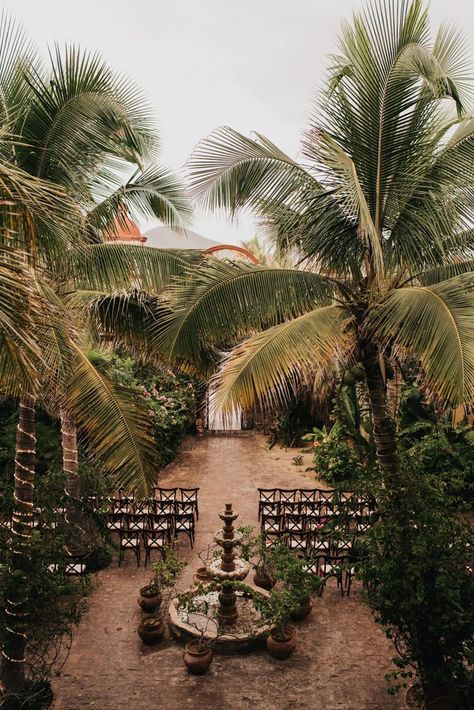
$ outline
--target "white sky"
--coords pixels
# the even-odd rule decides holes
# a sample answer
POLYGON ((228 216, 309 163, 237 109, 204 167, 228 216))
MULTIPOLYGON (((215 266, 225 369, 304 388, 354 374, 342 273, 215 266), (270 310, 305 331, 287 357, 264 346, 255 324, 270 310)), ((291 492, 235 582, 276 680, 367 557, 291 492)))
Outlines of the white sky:
MULTIPOLYGON (((217 126, 227 124, 244 133, 256 130, 266 135, 290 155, 296 157, 301 133, 308 119, 315 90, 322 84, 328 54, 335 51, 337 34, 343 18, 350 19, 351 10, 363 6, 362 0, 5 0, 4 5, 24 26, 40 48, 57 41, 74 43, 100 51, 112 66, 125 73, 140 84, 155 110, 163 144, 161 162, 179 170, 197 142, 217 126)), ((253 236, 255 228, 247 215, 231 225, 223 216, 197 215, 193 229, 214 240, 235 243, 253 236)), ((432 27, 436 29, 442 21, 454 21, 464 29, 474 50, 474 2, 470 0, 430 0, 432 27)))

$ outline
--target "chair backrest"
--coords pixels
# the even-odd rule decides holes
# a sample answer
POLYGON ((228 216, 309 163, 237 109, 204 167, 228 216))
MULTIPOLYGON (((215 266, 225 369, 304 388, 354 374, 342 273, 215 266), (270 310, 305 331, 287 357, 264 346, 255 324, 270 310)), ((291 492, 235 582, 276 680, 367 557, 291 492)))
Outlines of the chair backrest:
POLYGON ((261 515, 280 515, 280 504, 278 500, 274 502, 263 502, 260 504, 261 508, 261 515))
POLYGON ((335 490, 333 489, 318 489, 318 495, 320 500, 325 501, 329 503, 333 501, 335 494, 335 490))
POLYGON ((299 489, 284 489, 280 488, 279 491, 280 497, 280 501, 285 502, 297 502, 299 495, 299 489))
POLYGON ((154 514, 150 516, 150 526, 151 530, 161 532, 168 532, 171 527, 171 516, 166 514, 154 514))
POLYGON ((175 501, 174 506, 174 510, 175 514, 190 514, 194 516, 196 509, 196 501, 191 501, 185 502, 179 501, 175 501))
POLYGON ((162 501, 175 502, 177 497, 177 488, 165 488, 159 487, 158 490, 159 500, 162 501))
POLYGON ((283 516, 283 529, 286 531, 299 532, 303 532, 305 528, 306 522, 306 516, 299 514, 289 514, 283 516))
POLYGON ((276 515, 267 515, 263 514, 261 522, 262 530, 266 533, 275 532, 279 532, 282 528, 283 518, 284 517, 278 514, 276 515))
POLYGON ((131 514, 126 517, 126 524, 129 531, 140 531, 148 527, 148 514, 131 514))
POLYGON ((287 547, 294 551, 301 551, 306 554, 308 548, 310 544, 312 534, 311 532, 295 531, 284 531, 284 537, 285 543, 287 547))
POLYGON ((189 513, 183 514, 175 514, 174 519, 174 526, 175 532, 179 532, 185 530, 194 529, 195 524, 195 520, 194 515, 189 513))
POLYGON ((300 514, 302 505, 300 501, 280 501, 280 510, 281 514, 288 515, 293 515, 300 514))
POLYGON ((122 545, 123 541, 135 544, 139 544, 138 531, 129 529, 130 528, 124 529, 123 528, 119 531, 120 535, 120 540, 122 545))
POLYGON ((174 501, 155 501, 154 506, 154 512, 157 514, 170 514, 174 513, 174 501))
POLYGON ((195 488, 179 488, 181 499, 184 502, 197 502, 198 496, 199 487, 195 488))
POLYGON ((299 489, 300 500, 303 501, 314 502, 318 500, 318 490, 316 489, 299 489))
POLYGON ((321 501, 315 500, 305 500, 300 502, 300 512, 303 514, 312 515, 316 515, 320 513, 321 507, 321 501))
POLYGON ((263 503, 266 502, 274 502, 279 500, 279 492, 277 488, 267 489, 262 488, 258 488, 259 497, 259 501, 263 503))
POLYGON ((329 555, 331 551, 331 541, 329 537, 325 536, 320 536, 313 533, 308 545, 308 549, 310 550, 312 556, 329 555))

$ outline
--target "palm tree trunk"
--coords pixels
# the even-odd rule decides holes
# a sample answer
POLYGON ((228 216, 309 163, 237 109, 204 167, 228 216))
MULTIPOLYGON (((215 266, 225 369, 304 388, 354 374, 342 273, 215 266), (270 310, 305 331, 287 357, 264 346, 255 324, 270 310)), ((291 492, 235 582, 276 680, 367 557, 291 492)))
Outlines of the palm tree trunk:
POLYGON ((5 695, 20 693, 25 685, 25 653, 27 640, 28 598, 28 572, 31 555, 30 545, 33 531, 33 501, 36 450, 35 409, 35 402, 32 396, 23 396, 19 406, 19 422, 17 426, 14 477, 14 500, 12 522, 12 546, 9 579, 7 583, 5 614, 7 620, 5 639, 2 651, 2 686, 5 695))
POLYGON ((376 346, 367 341, 362 349, 362 359, 367 378, 367 386, 373 422, 375 448, 378 462, 387 485, 395 484, 397 481, 399 468, 398 463, 394 422, 389 412, 386 393, 386 387, 382 375, 379 359, 379 352, 376 346))
POLYGON ((78 499, 80 496, 80 480, 78 474, 78 458, 77 431, 74 419, 62 407, 60 412, 61 422, 62 447, 63 457, 63 470, 66 475, 65 488, 65 492, 66 496, 78 499))

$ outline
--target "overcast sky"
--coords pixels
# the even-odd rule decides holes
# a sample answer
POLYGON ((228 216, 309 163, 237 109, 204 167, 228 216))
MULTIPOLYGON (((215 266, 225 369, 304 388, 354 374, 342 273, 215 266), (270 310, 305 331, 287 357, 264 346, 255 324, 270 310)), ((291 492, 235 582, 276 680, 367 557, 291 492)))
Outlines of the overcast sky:
MULTIPOLYGON (((26 28, 39 47, 55 42, 72 42, 100 51, 111 65, 127 74, 142 86, 155 111, 163 143, 161 162, 180 170, 197 141, 218 126, 226 124, 244 133, 256 130, 265 134, 293 157, 297 156, 300 134, 310 114, 313 95, 322 83, 328 54, 336 50, 336 38, 343 17, 349 19, 353 9, 364 5, 362 0, 7 0, 3 3, 26 28)), ((455 22, 464 28, 474 52, 474 0, 430 0, 432 25, 435 29, 444 20, 455 22)), ((254 235, 252 221, 246 216, 231 226, 224 218, 197 214, 194 229, 209 238, 236 243, 254 235)))

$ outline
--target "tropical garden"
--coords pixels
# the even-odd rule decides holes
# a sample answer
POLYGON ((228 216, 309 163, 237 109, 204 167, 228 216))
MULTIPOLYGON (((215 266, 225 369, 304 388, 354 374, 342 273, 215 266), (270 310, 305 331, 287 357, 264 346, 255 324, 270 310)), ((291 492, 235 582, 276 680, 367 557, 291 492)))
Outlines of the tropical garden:
MULTIPOLYGON (((415 684, 421 707, 468 709, 474 702, 474 599, 472 519, 474 476, 472 409, 474 398, 474 139, 472 50, 458 30, 446 24, 433 36, 423 1, 371 3, 343 27, 297 161, 262 134, 243 135, 230 127, 218 128, 195 147, 182 178, 159 164, 159 142, 150 107, 138 87, 111 69, 101 56, 73 46, 51 50, 46 67, 23 30, 4 14, 0 31, 0 192, 0 502, 3 522, 0 534, 1 678, 5 707, 45 707, 41 693, 58 667, 94 586, 92 572, 110 563, 116 552, 103 517, 90 502, 119 490, 145 500, 159 481, 160 470, 173 461, 185 436, 192 434, 209 386, 221 411, 265 411, 271 423, 271 446, 305 447, 313 453, 314 477, 339 491, 357 491, 376 502, 373 522, 362 538, 355 571, 364 601, 395 647, 390 693, 415 684), (260 237, 245 245, 260 263, 213 258, 195 250, 175 251, 109 241, 118 223, 153 218, 179 231, 191 225, 193 205, 234 215, 244 209, 255 215, 260 237), (78 549, 85 558, 87 575, 68 575, 63 550, 78 549), (36 525, 36 509, 41 508, 42 524, 36 525)), ((279 584, 260 605, 265 620, 281 628, 307 597, 318 594, 319 579, 310 582, 298 559, 277 548, 269 564, 279 584)), ((182 568, 172 549, 155 573, 164 588, 172 588, 182 568)), ((248 560, 267 551, 244 529, 248 560)))

